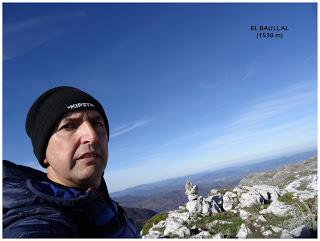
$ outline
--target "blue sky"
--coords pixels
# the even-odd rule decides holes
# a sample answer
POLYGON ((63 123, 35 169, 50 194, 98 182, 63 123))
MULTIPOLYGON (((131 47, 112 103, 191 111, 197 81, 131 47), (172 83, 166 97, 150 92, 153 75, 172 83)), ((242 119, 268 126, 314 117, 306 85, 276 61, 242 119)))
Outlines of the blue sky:
POLYGON ((222 167, 258 159, 317 148, 317 28, 316 21, 317 7, 315 3, 220 4, 216 3, 196 4, 132 4, 128 3, 114 4, 109 3, 101 4, 40 4, 4 3, 3 8, 3 158, 22 164, 41 169, 32 151, 31 143, 24 130, 25 117, 29 108, 36 97, 49 88, 61 85, 71 85, 84 90, 96 97, 105 108, 110 122, 111 134, 109 145, 109 162, 105 176, 110 191, 120 190, 131 186, 222 167), (283 38, 256 38, 257 32, 249 30, 252 25, 288 26, 288 31, 283 32, 283 38))

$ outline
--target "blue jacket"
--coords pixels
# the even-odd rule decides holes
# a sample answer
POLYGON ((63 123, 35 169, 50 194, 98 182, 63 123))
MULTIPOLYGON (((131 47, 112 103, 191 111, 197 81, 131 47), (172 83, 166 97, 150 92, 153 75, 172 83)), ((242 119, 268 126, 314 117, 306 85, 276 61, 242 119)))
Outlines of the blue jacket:
POLYGON ((3 237, 6 238, 140 238, 139 232, 133 224, 132 220, 127 218, 123 209, 114 201, 109 196, 107 188, 103 179, 101 186, 98 190, 94 189, 83 191, 72 188, 68 188, 52 182, 46 178, 46 174, 31 168, 15 164, 8 161, 3 161, 3 237))

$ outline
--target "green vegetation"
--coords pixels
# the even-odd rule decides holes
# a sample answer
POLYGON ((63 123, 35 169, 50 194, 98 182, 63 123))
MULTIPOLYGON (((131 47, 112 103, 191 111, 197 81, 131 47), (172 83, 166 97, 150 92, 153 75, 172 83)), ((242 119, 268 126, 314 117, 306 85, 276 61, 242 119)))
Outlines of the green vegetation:
POLYGON ((238 215, 231 212, 221 212, 223 213, 218 213, 211 216, 206 217, 202 217, 200 220, 196 220, 188 224, 188 228, 190 228, 194 225, 203 230, 207 230, 213 235, 218 233, 220 232, 226 236, 228 238, 235 237, 240 227, 243 222, 241 218, 238 215), (208 230, 207 225, 208 224, 214 222, 215 220, 219 220, 231 222, 230 224, 217 224, 210 229, 208 230))
POLYGON ((246 237, 248 238, 251 239, 249 238, 253 239, 260 238, 264 238, 264 237, 260 230, 253 230, 255 231, 251 231, 253 232, 251 233, 246 237))
POLYGON ((301 202, 296 198, 294 198, 293 193, 290 192, 286 193, 277 199, 282 202, 283 202, 288 205, 292 205, 298 208, 300 212, 304 213, 305 214, 311 212, 312 212, 313 208, 318 206, 317 205, 316 198, 309 199, 303 202, 301 202))
POLYGON ((302 190, 302 191, 307 189, 308 185, 310 184, 309 180, 301 180, 300 185, 297 187, 295 188, 298 190, 302 190))
POLYGON ((311 213, 317 214, 318 210, 318 200, 317 196, 313 198, 311 198, 305 201, 309 208, 311 213))
POLYGON ((247 211, 253 215, 258 214, 259 214, 259 212, 263 209, 269 208, 267 207, 271 204, 253 204, 252 206, 244 208, 243 209, 247 211))
MULTIPOLYGON (((251 231, 250 235, 249 233, 247 237, 247 238, 251 239, 264 238, 280 238, 281 234, 281 232, 278 233, 272 232, 272 234, 267 236, 264 236, 262 230, 261 232, 261 227, 256 227, 251 223, 246 223, 246 225, 251 231)), ((264 230, 271 230, 271 226, 270 229, 265 223, 260 225, 263 226, 267 229, 264 230)))
POLYGON ((251 233, 245 238, 250 239, 266 238, 274 239, 275 238, 280 238, 281 234, 281 232, 279 233, 274 233, 274 231, 271 235, 267 236, 264 236, 260 230, 253 230, 255 231, 251 231, 253 232, 251 233))
POLYGON ((158 223, 163 220, 166 220, 167 216, 168 218, 168 213, 160 213, 155 215, 147 221, 146 222, 143 227, 142 230, 142 235, 146 235, 148 232, 153 226, 154 225, 158 223))
POLYGON ((298 199, 293 205, 297 207, 298 209, 295 216, 288 218, 285 222, 284 220, 283 225, 289 229, 293 229, 303 224, 309 227, 310 229, 317 230, 317 197, 311 199, 309 199, 303 202, 299 202, 298 199))
POLYGON ((287 193, 277 199, 280 201, 285 203, 289 205, 296 206, 297 210, 294 215, 289 215, 284 217, 280 217, 270 214, 265 215, 268 224, 271 225, 276 226, 287 229, 293 229, 299 226, 304 224, 313 230, 317 230, 317 198, 314 198, 301 202, 297 199, 294 199, 292 193, 287 193))
POLYGON ((152 230, 156 231, 159 231, 160 233, 164 233, 165 227, 160 227, 162 228, 155 228, 152 230))
POLYGON ((212 234, 216 234, 220 232, 225 235, 226 235, 226 238, 231 238, 236 236, 242 223, 242 220, 239 218, 236 219, 238 220, 233 220, 231 224, 218 224, 216 225, 208 231, 212 234))
POLYGON ((268 225, 269 225, 285 228, 284 225, 284 221, 285 221, 290 218, 292 218, 292 216, 287 216, 283 217, 277 216, 273 214, 269 213, 264 216, 267 221, 268 225))
POLYGON ((287 204, 291 205, 295 203, 297 201, 292 197, 294 197, 292 192, 287 192, 289 193, 286 193, 278 198, 278 200, 281 202, 285 202, 283 203, 287 204))
POLYGON ((279 182, 278 186, 281 188, 283 188, 290 183, 296 180, 297 177, 293 175, 288 175, 283 173, 280 180, 278 180, 279 182))

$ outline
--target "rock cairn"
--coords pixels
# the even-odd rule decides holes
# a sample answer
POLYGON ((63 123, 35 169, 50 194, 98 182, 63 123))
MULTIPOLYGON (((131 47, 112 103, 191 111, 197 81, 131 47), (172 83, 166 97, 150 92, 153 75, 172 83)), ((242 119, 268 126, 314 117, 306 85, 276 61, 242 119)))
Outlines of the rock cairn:
POLYGON ((208 196, 208 198, 204 198, 201 196, 199 196, 198 189, 197 185, 192 185, 192 181, 187 181, 185 187, 185 194, 186 194, 189 201, 186 204, 186 208, 191 216, 195 215, 196 214, 202 214, 206 216, 208 216, 212 214, 212 213, 216 213, 221 212, 221 209, 216 201, 221 202, 221 195, 217 194, 216 195, 208 196))
POLYGON ((168 212, 167 218, 153 225, 153 226, 143 238, 170 238, 174 237, 183 238, 225 238, 230 236, 220 232, 216 233, 212 231, 219 225, 237 225, 237 232, 231 237, 238 238, 246 238, 250 235, 257 235, 259 232, 259 238, 297 238, 314 237, 317 226, 317 202, 315 201, 313 214, 309 211, 301 214, 301 207, 291 204, 295 200, 301 202, 313 200, 317 200, 317 177, 315 174, 302 176, 299 173, 296 178, 287 182, 281 189, 277 186, 263 184, 250 186, 238 186, 230 190, 220 190, 212 189, 206 198, 199 195, 199 189, 197 185, 193 185, 191 181, 187 181, 185 187, 185 192, 188 202, 184 205, 179 207, 179 209, 168 212), (270 224, 268 214, 281 219, 289 217, 291 221, 287 226, 270 224), (211 219, 211 216, 223 217, 222 213, 226 213, 225 216, 238 217, 238 224, 233 223, 228 220, 211 219), (198 220, 215 220, 205 224, 201 222, 201 227, 197 226, 198 220), (290 202, 285 202, 284 195, 291 197, 290 202), (312 228, 305 223, 312 221, 315 220, 312 228))

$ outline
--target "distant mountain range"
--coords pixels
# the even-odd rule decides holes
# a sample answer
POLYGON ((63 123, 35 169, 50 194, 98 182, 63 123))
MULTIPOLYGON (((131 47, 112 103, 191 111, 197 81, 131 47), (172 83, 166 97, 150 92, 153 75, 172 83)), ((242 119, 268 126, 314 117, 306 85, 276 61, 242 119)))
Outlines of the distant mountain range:
POLYGON ((153 183, 141 185, 131 188, 126 189, 122 191, 111 193, 111 197, 125 207, 148 209, 160 212, 176 209, 187 201, 184 191, 184 186, 187 180, 190 180, 198 186, 200 195, 207 196, 208 192, 213 188, 219 189, 226 188, 232 188, 236 186, 242 178, 251 173, 273 170, 287 164, 299 162, 303 160, 317 155, 317 150, 310 151, 260 162, 225 168, 218 170, 209 171, 196 174, 175 178, 153 183))

